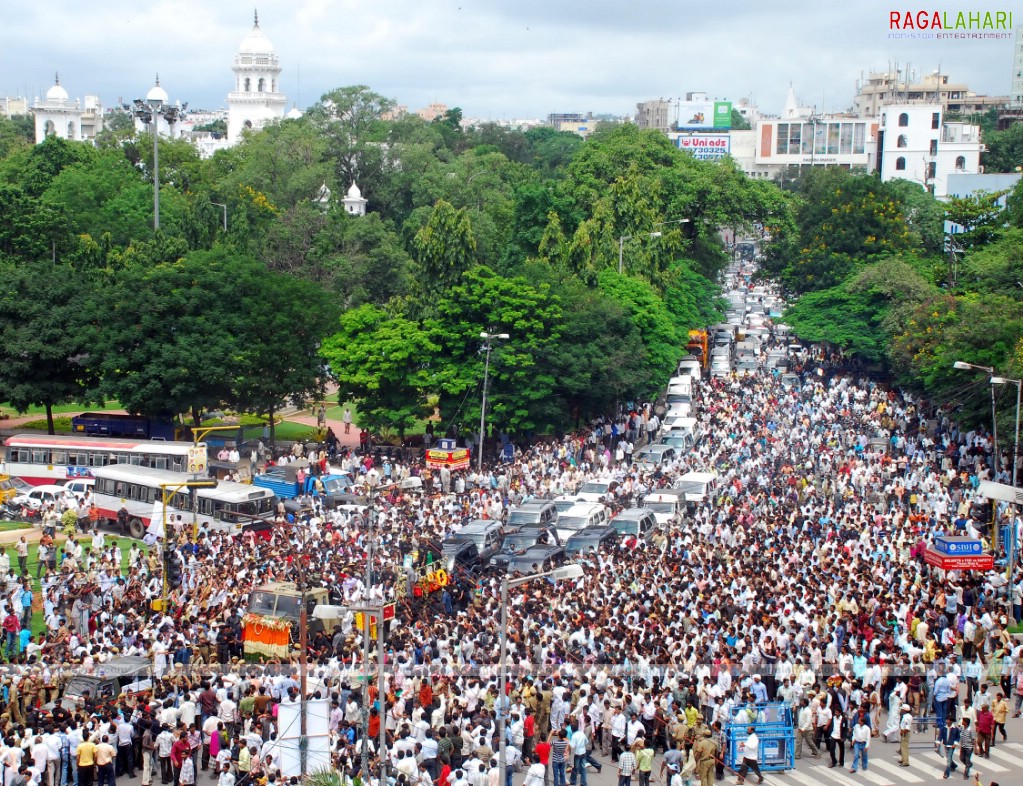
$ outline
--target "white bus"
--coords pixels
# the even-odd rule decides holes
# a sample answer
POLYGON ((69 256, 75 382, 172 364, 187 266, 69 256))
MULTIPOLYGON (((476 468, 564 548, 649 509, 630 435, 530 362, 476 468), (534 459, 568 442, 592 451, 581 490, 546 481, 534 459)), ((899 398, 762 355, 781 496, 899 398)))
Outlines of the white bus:
POLYGON ((32 485, 52 484, 75 478, 91 478, 97 468, 113 465, 144 467, 185 473, 187 467, 188 451, 193 443, 157 440, 121 439, 97 437, 35 434, 18 434, 5 440, 4 471, 10 476, 20 478, 32 485))
MULTIPOLYGON (((261 533, 270 529, 276 505, 276 498, 271 490, 256 486, 220 480, 216 487, 194 489, 196 497, 196 511, 191 508, 189 488, 182 488, 170 496, 166 512, 168 523, 179 514, 190 528, 193 519, 200 525, 205 523, 209 529, 239 534, 251 528, 261 533)), ((101 519, 106 524, 116 526, 118 513, 123 506, 127 511, 127 534, 135 538, 142 538, 155 515, 162 515, 162 484, 173 486, 187 481, 190 476, 180 473, 141 467, 112 465, 95 469, 94 499, 101 519)))

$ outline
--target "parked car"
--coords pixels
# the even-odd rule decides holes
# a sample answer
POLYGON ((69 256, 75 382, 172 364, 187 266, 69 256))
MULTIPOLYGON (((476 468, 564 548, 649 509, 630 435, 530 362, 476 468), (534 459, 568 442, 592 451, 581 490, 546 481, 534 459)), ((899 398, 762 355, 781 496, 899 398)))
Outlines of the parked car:
POLYGON ((507 526, 509 531, 519 527, 544 524, 552 524, 556 522, 558 514, 558 509, 555 503, 544 500, 531 500, 511 509, 508 515, 507 526))
POLYGON ((557 545, 538 545, 516 554, 500 554, 490 560, 490 567, 505 571, 510 575, 518 574, 525 575, 548 572, 567 563, 567 555, 564 547, 557 545))
POLYGON ((76 499, 80 501, 85 497, 87 493, 91 494, 94 490, 95 482, 95 478, 79 478, 69 480, 62 484, 64 488, 70 491, 75 495, 76 499))
POLYGON ((557 534, 560 542, 564 543, 576 532, 586 528, 606 524, 609 519, 608 509, 599 503, 589 503, 581 502, 560 514, 557 527, 557 534))
POLYGON ((613 545, 618 541, 619 534, 614 526, 602 526, 582 529, 571 536, 565 544, 565 550, 569 557, 574 557, 580 554, 587 554, 592 550, 598 551, 603 547, 613 545))
POLYGON ((612 519, 611 525, 618 533, 620 537, 634 536, 642 540, 648 540, 658 528, 658 523, 654 511, 645 507, 631 508, 622 511, 612 519))
POLYGON ((71 491, 62 486, 46 484, 33 487, 26 492, 16 495, 13 500, 13 504, 38 510, 44 509, 51 504, 55 505, 57 510, 61 510, 67 507, 77 508, 77 499, 71 491))
POLYGON ((677 449, 669 445, 659 445, 655 444, 646 446, 634 453, 633 462, 641 469, 647 471, 654 471, 675 460, 679 454, 677 449))
POLYGON ((604 502, 612 490, 612 483, 608 481, 591 481, 582 484, 576 492, 575 495, 578 500, 584 502, 604 502))
POLYGON ((524 526, 514 532, 505 535, 501 548, 502 553, 508 554, 521 552, 538 545, 560 545, 556 530, 552 524, 535 524, 524 526))

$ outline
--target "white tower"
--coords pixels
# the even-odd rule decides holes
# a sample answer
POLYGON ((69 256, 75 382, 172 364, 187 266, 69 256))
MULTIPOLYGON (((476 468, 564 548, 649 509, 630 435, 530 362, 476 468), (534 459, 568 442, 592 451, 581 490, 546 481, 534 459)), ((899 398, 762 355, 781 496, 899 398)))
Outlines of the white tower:
POLYGON ((37 99, 33 107, 35 126, 36 142, 41 143, 48 136, 56 136, 75 141, 82 140, 81 122, 83 113, 78 101, 70 99, 66 89, 60 85, 58 73, 55 78, 55 83, 47 92, 44 100, 37 99))
POLYGON ((354 182, 349 189, 346 196, 342 201, 348 214, 358 216, 365 216, 368 200, 361 196, 361 191, 354 182))
POLYGON ((248 129, 258 130, 273 121, 283 118, 287 100, 285 95, 279 91, 281 68, 272 44, 259 27, 257 11, 254 17, 254 26, 241 43, 234 59, 235 88, 228 95, 228 143, 232 145, 240 141, 242 132, 248 129))
POLYGON ((1017 26, 1015 32, 1015 37, 1013 67, 1011 86, 1010 105, 1017 107, 1023 106, 1023 26, 1017 26))

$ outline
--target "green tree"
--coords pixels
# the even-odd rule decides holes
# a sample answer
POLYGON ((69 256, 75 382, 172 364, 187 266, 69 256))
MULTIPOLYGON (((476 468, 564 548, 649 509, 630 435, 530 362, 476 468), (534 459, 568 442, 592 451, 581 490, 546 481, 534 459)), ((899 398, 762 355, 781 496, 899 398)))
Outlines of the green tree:
POLYGON ((115 112, 105 115, 103 129, 96 135, 96 144, 100 149, 120 148, 128 141, 135 137, 136 131, 132 115, 127 112, 115 112))
POLYGON ((738 109, 733 108, 731 112, 731 130, 750 130, 751 126, 744 116, 740 113, 738 109))
POLYGON ((645 360, 639 382, 643 387, 641 393, 650 394, 667 382, 684 352, 686 334, 677 326, 676 319, 656 291, 649 283, 637 278, 620 275, 615 270, 604 270, 599 274, 598 286, 611 300, 621 306, 630 317, 645 346, 645 360))
POLYGON ((383 116, 395 107, 394 101, 372 91, 364 85, 338 88, 323 95, 318 103, 311 108, 308 114, 310 120, 322 133, 327 145, 328 159, 335 165, 335 180, 345 187, 358 181, 367 197, 372 193, 372 182, 378 178, 384 151, 374 138, 374 134, 382 133, 383 116))
POLYGON ((24 150, 31 146, 35 141, 34 125, 30 116, 7 118, 0 116, 0 161, 18 150, 24 150))
POLYGON ((301 401, 322 398, 325 388, 321 342, 336 326, 337 311, 328 293, 314 284, 288 275, 268 272, 256 263, 239 264, 234 286, 234 300, 244 332, 236 356, 230 360, 235 368, 233 399, 240 410, 266 414, 271 427, 271 440, 275 439, 275 415, 289 399, 301 401))
POLYGON ((413 256, 417 264, 417 276, 422 290, 428 294, 435 295, 451 287, 476 263, 476 242, 470 220, 466 209, 457 209, 444 200, 439 200, 434 207, 428 222, 415 236, 412 243, 413 256))
POLYGON ((465 273, 460 283, 450 288, 437 302, 436 313, 425 325, 431 339, 440 349, 431 362, 431 388, 439 394, 439 407, 446 423, 456 423, 475 431, 479 424, 481 396, 466 398, 480 388, 484 374, 484 355, 481 351, 480 332, 510 334, 507 341, 494 340, 491 360, 488 423, 501 430, 521 433, 554 423, 560 415, 552 395, 556 381, 546 361, 559 343, 562 311, 548 284, 542 282, 535 285, 523 277, 503 277, 484 267, 477 267, 465 273))
POLYGON ((392 315, 376 305, 364 304, 343 313, 340 319, 340 330, 323 341, 322 353, 337 380, 341 397, 356 400, 366 426, 375 431, 394 430, 403 439, 406 432, 427 414, 426 393, 430 384, 429 365, 439 349, 419 323, 397 315, 392 315))
POLYGON ((950 197, 946 200, 945 219, 963 229, 955 235, 955 240, 961 248, 969 249, 981 247, 995 240, 1005 223, 1005 216, 1000 201, 1009 192, 981 192, 964 197, 950 197))
POLYGON ((95 379, 93 368, 97 353, 81 305, 92 293, 92 282, 88 276, 66 265, 44 260, 0 263, 0 344, 4 349, 4 361, 0 365, 0 399, 9 402, 20 412, 34 405, 45 407, 48 433, 54 433, 53 406, 64 403, 88 401, 95 379))
POLYGON ((984 134, 985 151, 982 155, 982 162, 986 172, 999 173, 1006 173, 1015 172, 1023 163, 1023 124, 1015 123, 1003 131, 991 131, 984 134))
POLYGON ((261 373, 261 369, 240 367, 247 351, 247 337, 255 327, 248 320, 252 315, 239 308, 240 283, 265 270, 258 262, 224 249, 192 252, 175 261, 154 265, 136 264, 114 271, 90 309, 91 322, 96 328, 92 351, 101 374, 103 394, 118 399, 127 410, 153 416, 189 412, 197 425, 203 412, 234 404, 240 375, 261 373))

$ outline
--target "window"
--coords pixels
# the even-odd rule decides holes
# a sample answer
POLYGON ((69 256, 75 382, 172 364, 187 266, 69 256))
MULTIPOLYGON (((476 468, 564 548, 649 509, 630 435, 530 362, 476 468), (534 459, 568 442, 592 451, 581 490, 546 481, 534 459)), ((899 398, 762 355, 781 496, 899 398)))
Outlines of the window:
POLYGON ((33 450, 31 453, 31 462, 35 464, 49 464, 49 450, 33 450))
POLYGON ((837 155, 839 152, 840 123, 828 123, 827 152, 828 155, 837 155))
POLYGON ((932 129, 938 129, 940 126, 940 113, 936 112, 932 114, 932 129))
POLYGON ((249 93, 250 89, 250 84, 251 86, 250 78, 245 78, 244 85, 244 91, 249 93))
POLYGON ((898 120, 898 127, 908 127, 909 117, 907 113, 900 113, 898 120))
POLYGON ((261 77, 258 82, 257 91, 261 93, 264 92, 265 84, 265 80, 261 77))
POLYGON ((927 172, 926 179, 930 180, 936 178, 936 162, 930 162, 927 166, 927 172))
POLYGON ((853 124, 849 123, 841 123, 840 144, 840 154, 847 155, 852 154, 853 124))
POLYGON ((63 465, 67 464, 67 453, 64 451, 53 451, 51 454, 51 463, 55 465, 63 465))
POLYGON ((886 123, 886 113, 882 113, 881 120, 881 127, 885 127, 886 123))
POLYGON ((955 160, 955 171, 961 171, 965 170, 966 161, 964 156, 958 156, 955 160))
POLYGON ((865 133, 866 123, 854 123, 853 154, 859 154, 861 155, 865 153, 865 133))
POLYGON ((776 154, 787 154, 788 150, 788 124, 782 123, 784 124, 778 124, 777 131, 776 154))
POLYGON ((906 161, 905 157, 898 157, 896 160, 895 169, 898 171, 905 171, 906 167, 906 161))
POLYGON ((908 144, 907 136, 904 134, 900 134, 897 139, 897 148, 907 148, 908 144))
POLYGON ((938 143, 937 139, 930 140, 930 145, 929 154, 932 156, 936 156, 938 151, 938 143))

